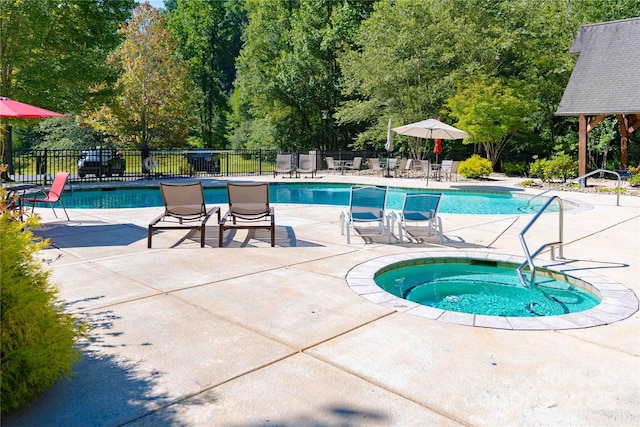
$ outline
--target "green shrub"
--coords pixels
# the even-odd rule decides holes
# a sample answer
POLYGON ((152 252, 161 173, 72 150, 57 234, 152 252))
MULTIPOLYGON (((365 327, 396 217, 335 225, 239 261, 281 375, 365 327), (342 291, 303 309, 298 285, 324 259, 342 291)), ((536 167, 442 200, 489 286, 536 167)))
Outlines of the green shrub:
POLYGON ((521 185, 524 187, 530 187, 534 185, 535 183, 535 181, 531 179, 526 180, 522 181, 521 185))
POLYGON ((529 172, 530 176, 542 179, 543 181, 550 182, 554 180, 560 180, 565 183, 568 178, 573 178, 577 176, 578 168, 578 163, 568 155, 561 151, 555 154, 550 160, 544 159, 537 159, 530 165, 529 172))
POLYGON ((515 176, 519 177, 526 176, 527 172, 527 162, 506 162, 506 161, 502 163, 502 168, 505 175, 513 177, 515 176))
POLYGON ((547 163, 547 159, 537 159, 534 155, 534 162, 530 164, 529 169, 529 176, 535 178, 544 179, 545 175, 545 168, 547 163))
POLYGON ((4 206, 5 192, 0 190, 2 209, 0 216, 0 253, 2 260, 0 268, 0 311, 1 315, 0 346, 1 353, 0 378, 2 398, 0 412, 4 414, 28 403, 39 393, 50 387, 59 377, 70 375, 72 366, 81 356, 75 345, 77 339, 87 332, 86 324, 78 322, 74 317, 64 313, 55 291, 49 282, 49 272, 43 268, 43 263, 34 254, 49 243, 34 236, 29 227, 37 226, 37 220, 32 217, 26 223, 21 222, 4 206))
POLYGON ((458 173, 467 178, 478 178, 482 176, 487 176, 491 174, 493 170, 491 162, 489 160, 482 158, 479 155, 475 154, 473 156, 465 160, 460 163, 458 169, 458 173))

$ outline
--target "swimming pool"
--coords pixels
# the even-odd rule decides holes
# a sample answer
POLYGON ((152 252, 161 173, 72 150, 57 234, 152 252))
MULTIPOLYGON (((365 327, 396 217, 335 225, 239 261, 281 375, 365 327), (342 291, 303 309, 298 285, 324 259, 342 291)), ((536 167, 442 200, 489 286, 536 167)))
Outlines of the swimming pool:
MULTIPOLYGON (((444 196, 441 201, 440 212, 460 214, 519 214, 536 212, 546 200, 538 199, 527 209, 527 203, 530 196, 501 192, 434 191, 417 188, 401 188, 389 187, 387 202, 387 209, 400 209, 405 193, 428 193, 443 192, 444 196)), ((155 207, 163 205, 159 188, 111 188, 88 190, 76 190, 64 194, 64 205, 69 208, 90 209, 101 209, 155 207)), ((305 184, 270 183, 270 199, 272 203, 313 204, 343 206, 348 206, 351 184, 305 184)), ((204 189, 206 204, 227 204, 226 187, 210 187, 204 189)), ((565 205, 565 210, 571 207, 565 205)))

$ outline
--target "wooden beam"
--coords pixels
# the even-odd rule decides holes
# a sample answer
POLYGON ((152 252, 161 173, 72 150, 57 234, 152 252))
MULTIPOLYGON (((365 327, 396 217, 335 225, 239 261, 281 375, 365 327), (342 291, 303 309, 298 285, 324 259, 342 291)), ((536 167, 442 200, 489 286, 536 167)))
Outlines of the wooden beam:
POLYGON ((578 172, 579 176, 585 175, 587 172, 587 154, 588 156, 587 145, 588 132, 587 117, 584 115, 579 115, 579 142, 578 146, 579 164, 579 170, 578 172))
POLYGON ((597 115, 599 116, 589 117, 587 120, 587 132, 589 132, 595 128, 599 123, 607 117, 606 115, 597 115))

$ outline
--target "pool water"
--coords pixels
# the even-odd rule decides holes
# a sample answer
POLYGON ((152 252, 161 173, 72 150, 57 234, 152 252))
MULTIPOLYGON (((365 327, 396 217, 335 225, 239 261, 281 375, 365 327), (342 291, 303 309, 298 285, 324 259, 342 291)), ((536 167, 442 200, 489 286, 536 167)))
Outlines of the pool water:
POLYGON ((578 312, 590 309, 598 305, 600 301, 598 297, 582 288, 563 280, 557 280, 541 271, 536 270, 536 286, 528 289, 521 284, 516 272, 516 264, 475 262, 471 260, 467 263, 434 263, 391 268, 376 276, 375 281, 382 289, 398 297, 424 305, 449 311, 492 316, 525 317, 552 316, 578 312))
MULTIPOLYGON (((546 200, 538 199, 527 209, 528 196, 503 192, 477 192, 443 191, 444 195, 441 201, 440 212, 460 214, 519 214, 536 212, 546 200)), ((69 208, 89 208, 100 209, 154 207, 163 205, 159 188, 109 188, 101 190, 75 190, 64 194, 64 205, 69 208)), ((350 184, 276 184, 270 183, 270 202, 275 203, 314 204, 344 206, 349 206, 350 184)), ((390 187, 387 199, 387 209, 400 209, 405 193, 432 193, 437 192, 416 188, 411 189, 390 187)), ((205 189, 206 204, 228 204, 226 187, 216 187, 205 189)))

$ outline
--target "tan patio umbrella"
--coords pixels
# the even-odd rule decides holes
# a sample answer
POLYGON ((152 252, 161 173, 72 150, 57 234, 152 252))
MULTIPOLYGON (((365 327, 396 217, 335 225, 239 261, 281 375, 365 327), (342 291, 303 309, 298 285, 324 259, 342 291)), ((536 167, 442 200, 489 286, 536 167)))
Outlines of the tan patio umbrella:
POLYGON ((447 139, 452 140, 468 138, 471 137, 467 133, 450 125, 434 119, 428 119, 422 121, 394 128, 392 130, 399 134, 430 139, 447 139))

